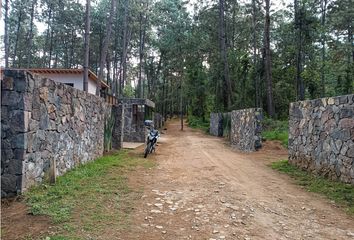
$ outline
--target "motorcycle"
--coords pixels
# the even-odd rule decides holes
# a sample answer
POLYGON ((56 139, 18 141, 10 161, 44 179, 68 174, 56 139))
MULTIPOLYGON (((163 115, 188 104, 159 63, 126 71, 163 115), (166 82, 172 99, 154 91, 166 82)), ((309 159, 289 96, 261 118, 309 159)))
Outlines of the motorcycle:
POLYGON ((155 151, 157 140, 160 136, 159 131, 154 129, 153 123, 154 122, 150 120, 146 120, 144 123, 147 128, 148 128, 149 132, 147 137, 145 150, 144 153, 144 158, 146 158, 149 153, 155 152, 155 151))

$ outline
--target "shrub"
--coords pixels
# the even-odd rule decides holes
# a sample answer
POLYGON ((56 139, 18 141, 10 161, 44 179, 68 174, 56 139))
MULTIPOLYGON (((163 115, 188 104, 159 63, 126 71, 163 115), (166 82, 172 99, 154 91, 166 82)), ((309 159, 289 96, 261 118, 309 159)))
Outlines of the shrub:
POLYGON ((283 121, 271 119, 266 117, 263 121, 263 129, 262 136, 267 140, 276 140, 281 141, 283 146, 288 147, 288 122, 287 120, 283 121))

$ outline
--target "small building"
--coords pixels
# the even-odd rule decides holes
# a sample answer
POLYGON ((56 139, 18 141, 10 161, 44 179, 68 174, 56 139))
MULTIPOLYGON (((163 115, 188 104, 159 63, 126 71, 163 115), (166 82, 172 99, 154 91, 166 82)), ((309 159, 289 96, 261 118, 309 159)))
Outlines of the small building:
POLYGON ((145 142, 147 132, 144 123, 145 120, 153 120, 154 114, 155 103, 148 99, 138 98, 123 98, 119 99, 119 103, 124 105, 124 115, 123 138, 123 142, 145 142))
MULTIPOLYGON (((60 82, 73 87, 80 90, 83 90, 83 69, 57 69, 53 68, 51 69, 46 68, 42 69, 27 69, 27 71, 34 73, 53 80, 57 82, 60 82)), ((90 70, 89 69, 88 92, 92 94, 96 94, 96 90, 98 78, 96 74, 95 74, 90 70)), ((105 82, 101 82, 101 88, 103 91, 108 88, 108 86, 105 82)))

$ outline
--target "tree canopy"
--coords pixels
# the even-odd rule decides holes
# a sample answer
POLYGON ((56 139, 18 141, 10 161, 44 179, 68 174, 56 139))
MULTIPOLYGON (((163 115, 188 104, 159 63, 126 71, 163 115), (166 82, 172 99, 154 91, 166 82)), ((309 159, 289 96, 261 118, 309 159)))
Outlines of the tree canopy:
POLYGON ((353 93, 354 89, 354 45, 353 41, 354 5, 351 0, 295 0, 286 4, 281 4, 268 0, 263 1, 255 0, 240 1, 222 0, 185 1, 179 0, 93 0, 89 1, 69 0, 3 0, 2 14, 5 24, 3 37, 6 67, 21 68, 83 68, 85 61, 85 23, 87 19, 86 2, 90 2, 90 23, 88 57, 88 65, 101 79, 109 84, 111 94, 121 97, 125 96, 148 97, 157 103, 157 111, 165 115, 183 112, 204 120, 211 111, 227 111, 251 107, 262 107, 272 116, 278 118, 287 118, 289 103, 293 101, 353 93))

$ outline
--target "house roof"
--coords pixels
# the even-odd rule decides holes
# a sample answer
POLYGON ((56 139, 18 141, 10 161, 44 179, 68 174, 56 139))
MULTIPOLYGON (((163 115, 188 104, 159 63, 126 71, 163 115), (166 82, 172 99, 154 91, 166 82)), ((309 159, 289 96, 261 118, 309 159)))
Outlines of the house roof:
MULTIPOLYGON (((39 74, 83 74, 83 69, 70 69, 52 68, 32 68, 28 69, 13 69, 16 70, 23 70, 34 73, 39 74)), ((89 71, 89 78, 97 82, 98 80, 98 79, 97 75, 90 70, 89 71)), ((109 86, 103 81, 101 81, 101 84, 102 88, 109 88, 109 86)), ((2 72, 6 69, 2 68, 1 67, 1 72, 2 72)))
MULTIPOLYGON (((46 68, 36 68, 38 69, 32 68, 34 69, 23 69, 30 72, 40 74, 83 74, 83 69, 68 69, 50 68, 52 69, 46 68)), ((90 70, 89 71, 89 78, 90 78, 95 81, 98 81, 98 79, 97 75, 90 70)), ((103 81, 101 81, 101 86, 105 88, 106 88, 110 87, 103 81)))

